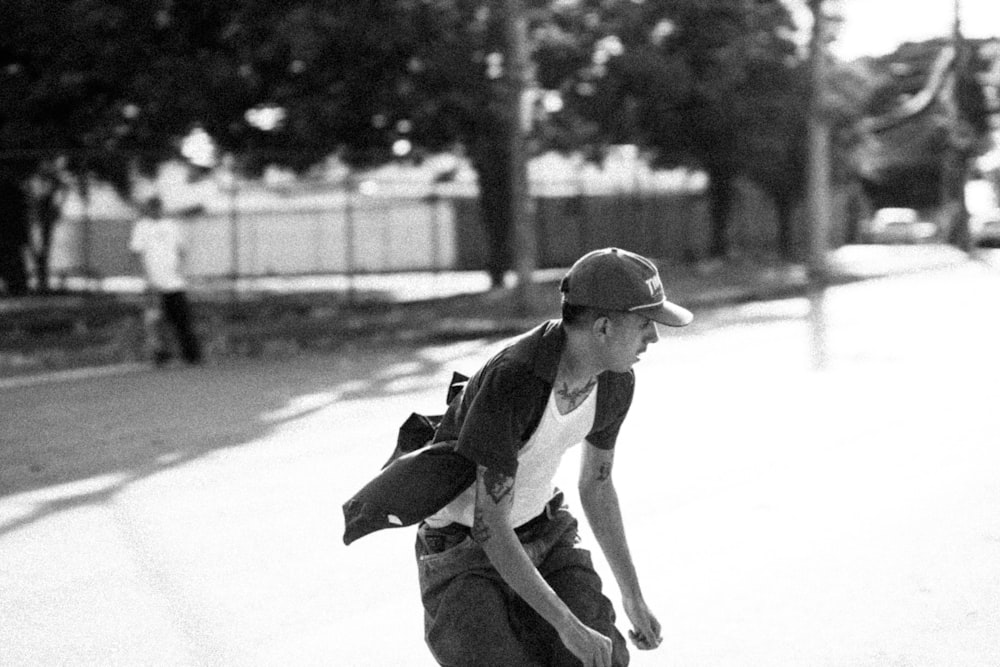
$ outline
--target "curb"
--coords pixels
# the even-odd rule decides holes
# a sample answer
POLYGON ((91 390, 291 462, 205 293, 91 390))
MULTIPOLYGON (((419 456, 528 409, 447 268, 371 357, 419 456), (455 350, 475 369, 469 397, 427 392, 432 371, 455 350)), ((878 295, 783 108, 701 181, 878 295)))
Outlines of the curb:
MULTIPOLYGON (((547 317, 558 317, 558 312, 551 308, 528 315, 472 316, 461 314, 442 314, 433 318, 415 317, 410 328, 403 326, 406 316, 383 318, 378 316, 351 326, 329 329, 324 337, 329 340, 316 347, 295 338, 281 335, 269 340, 266 335, 250 347, 258 352, 249 356, 265 354, 270 349, 305 351, 315 349, 331 351, 346 345, 363 347, 393 345, 408 347, 427 344, 440 344, 480 338, 502 338, 518 335, 547 317)), ((791 265, 752 274, 737 270, 718 274, 687 275, 669 297, 691 309, 706 309, 807 296, 813 288, 802 266, 791 265)), ((946 269, 968 261, 968 256, 953 250, 916 248, 888 253, 885 248, 853 247, 854 256, 837 263, 825 285, 830 287, 903 275, 946 269)), ((106 376, 120 375, 150 368, 149 364, 133 361, 106 365, 82 366, 66 369, 0 376, 0 390, 106 376)), ((421 304, 423 308, 433 307, 432 301, 421 304)), ((475 295, 457 295, 462 298, 475 295)))
POLYGON ((38 373, 0 378, 0 391, 35 386, 43 384, 124 375, 149 370, 149 364, 133 363, 96 366, 89 366, 63 370, 38 373))

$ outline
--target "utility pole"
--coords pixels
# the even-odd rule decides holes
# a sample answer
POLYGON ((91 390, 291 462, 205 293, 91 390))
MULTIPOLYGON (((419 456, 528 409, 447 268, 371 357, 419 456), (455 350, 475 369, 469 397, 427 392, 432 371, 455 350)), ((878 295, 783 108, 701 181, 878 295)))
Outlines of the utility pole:
POLYGON ((809 243, 807 263, 810 307, 809 318, 813 366, 817 370, 823 370, 828 364, 825 290, 830 279, 828 261, 828 241, 832 215, 830 131, 824 106, 827 60, 827 21, 824 12, 824 0, 808 0, 814 19, 810 44, 810 88, 808 123, 808 208, 810 215, 809 243))
POLYGON ((824 109, 826 72, 828 58, 827 53, 827 23, 823 8, 824 0, 808 0, 814 19, 810 45, 810 73, 811 87, 808 129, 809 155, 808 190, 810 218, 811 222, 807 265, 812 283, 825 283, 828 277, 828 240, 832 217, 830 130, 824 109))
POLYGON ((949 241, 965 252, 971 252, 973 248, 971 231, 969 225, 969 215, 965 199, 965 189, 968 165, 966 153, 970 132, 967 121, 963 118, 959 95, 961 86, 967 73, 969 65, 968 51, 961 31, 961 0, 953 0, 953 26, 951 38, 954 55, 952 76, 951 99, 947 102, 952 114, 948 130, 947 146, 942 165, 942 207, 948 212, 951 225, 949 241))
POLYGON ((527 35, 527 23, 521 0, 498 0, 503 16, 505 52, 506 88, 506 111, 510 166, 508 172, 512 181, 510 187, 514 260, 517 282, 517 298, 520 309, 526 313, 533 311, 534 303, 533 274, 536 267, 536 244, 527 171, 527 143, 526 138, 531 126, 531 109, 526 103, 532 76, 527 35))

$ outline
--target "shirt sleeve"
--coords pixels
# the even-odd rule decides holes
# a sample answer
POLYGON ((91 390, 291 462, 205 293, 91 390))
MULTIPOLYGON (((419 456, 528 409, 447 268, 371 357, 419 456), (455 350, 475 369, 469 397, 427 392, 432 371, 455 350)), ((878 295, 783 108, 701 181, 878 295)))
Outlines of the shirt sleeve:
POLYGON ((606 390, 608 395, 603 397, 599 394, 599 405, 603 403, 601 412, 606 414, 600 414, 600 426, 595 421, 595 429, 588 434, 587 441, 599 449, 609 450, 615 447, 619 431, 629 411, 634 393, 634 374, 630 372, 626 374, 620 374, 609 380, 606 390))
POLYGON ((513 365, 502 363, 484 368, 479 385, 468 406, 458 437, 456 451, 478 464, 512 477, 517 473, 517 458, 521 443, 521 436, 524 426, 523 422, 530 411, 530 405, 525 405, 530 397, 530 392, 526 392, 523 375, 513 365))

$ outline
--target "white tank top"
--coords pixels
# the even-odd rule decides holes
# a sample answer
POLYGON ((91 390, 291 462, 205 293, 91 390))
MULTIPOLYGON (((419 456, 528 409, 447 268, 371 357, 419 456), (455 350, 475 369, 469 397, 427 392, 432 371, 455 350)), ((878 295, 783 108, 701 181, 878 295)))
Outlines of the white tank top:
MULTIPOLYGON (((559 413, 554 393, 550 393, 548 403, 538 426, 533 434, 518 454, 518 466, 515 480, 511 524, 518 527, 540 514, 554 494, 553 480, 566 451, 583 440, 592 428, 596 409, 596 386, 578 407, 565 415, 559 413)), ((475 485, 472 485, 445 507, 425 521, 432 527, 442 527, 450 523, 455 522, 472 527, 474 518, 475 485)))

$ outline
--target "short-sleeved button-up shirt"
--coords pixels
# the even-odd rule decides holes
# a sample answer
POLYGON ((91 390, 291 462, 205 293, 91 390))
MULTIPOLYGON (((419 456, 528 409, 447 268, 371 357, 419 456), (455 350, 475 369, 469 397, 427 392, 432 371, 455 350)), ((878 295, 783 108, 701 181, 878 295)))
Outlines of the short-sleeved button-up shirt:
MULTIPOLYGON (((468 382, 465 388, 451 403, 435 435, 435 442, 456 441, 456 451, 476 463, 510 476, 516 475, 518 453, 539 425, 555 380, 566 337, 561 321, 552 320, 537 327, 512 343, 487 362, 468 382)), ((621 425, 630 407, 634 390, 634 373, 630 370, 624 373, 604 372, 598 376, 595 417, 586 441, 601 449, 613 449, 621 425)))
MULTIPOLYGON (((475 481, 477 463, 511 476, 516 476, 519 451, 538 427, 549 399, 565 343, 565 332, 559 319, 540 325, 506 347, 484 365, 452 399, 435 432, 433 442, 414 451, 397 452, 383 470, 344 504, 346 544, 377 530, 414 524, 438 512, 475 481)), ((634 390, 634 375, 631 370, 625 373, 605 372, 599 375, 593 424, 586 438, 592 445, 604 449, 613 449, 621 425, 630 407, 634 390)))

